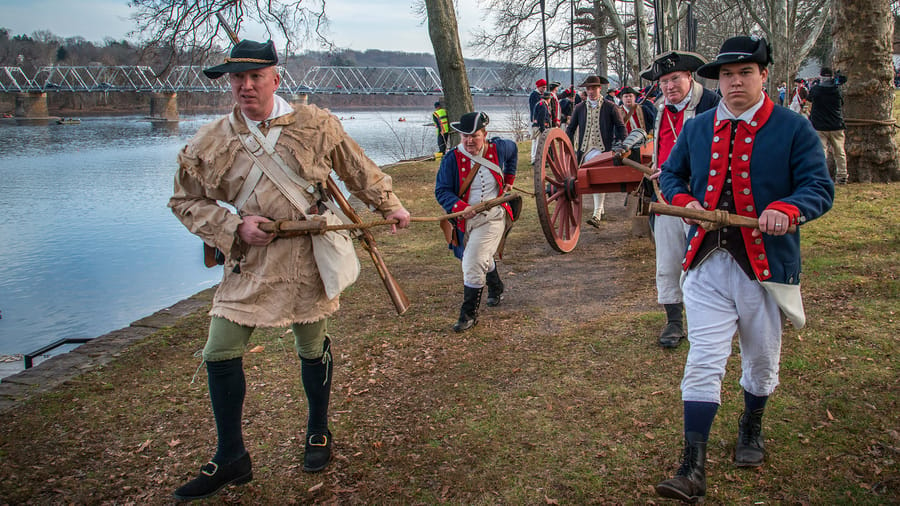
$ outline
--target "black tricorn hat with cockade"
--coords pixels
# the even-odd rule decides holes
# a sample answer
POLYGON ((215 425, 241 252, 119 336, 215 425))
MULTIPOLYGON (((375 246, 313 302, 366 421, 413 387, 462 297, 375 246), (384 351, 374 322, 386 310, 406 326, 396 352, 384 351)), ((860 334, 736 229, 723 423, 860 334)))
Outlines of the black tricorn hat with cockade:
POLYGON ((487 114, 483 112, 471 112, 462 115, 459 122, 454 122, 450 124, 453 129, 463 134, 471 135, 488 125, 490 120, 487 114))
POLYGON ((715 60, 701 67, 696 71, 699 76, 711 79, 718 79, 721 66, 726 64, 739 63, 757 63, 766 66, 773 63, 771 48, 765 38, 754 36, 737 36, 729 39, 724 42, 715 60))
POLYGON ((693 72, 706 63, 706 60, 700 55, 695 53, 683 51, 669 51, 656 57, 649 68, 641 72, 640 76, 645 79, 651 81, 657 81, 663 76, 672 72, 681 71, 693 72))
POLYGON ((225 59, 225 63, 203 70, 204 74, 211 79, 217 79, 226 73, 237 73, 272 66, 278 64, 278 59, 274 44, 271 40, 263 43, 247 40, 242 40, 231 49, 230 56, 225 59))

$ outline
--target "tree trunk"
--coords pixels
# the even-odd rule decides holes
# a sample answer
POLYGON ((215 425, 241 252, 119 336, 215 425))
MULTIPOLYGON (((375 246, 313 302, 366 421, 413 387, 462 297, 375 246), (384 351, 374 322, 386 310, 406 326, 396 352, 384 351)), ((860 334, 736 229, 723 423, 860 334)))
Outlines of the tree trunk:
POLYGON ((834 7, 834 68, 845 74, 848 80, 843 86, 844 101, 844 118, 847 123, 845 147, 850 180, 862 182, 887 182, 900 180, 900 171, 893 126, 889 124, 879 124, 872 121, 887 123, 893 119, 893 101, 894 97, 892 55, 893 20, 890 8, 891 0, 836 0, 834 7))
POLYGON ((653 56, 648 43, 648 20, 645 13, 643 0, 634 0, 634 15, 637 23, 636 32, 636 49, 638 53, 637 61, 637 65, 634 70, 636 84, 640 87, 642 82, 639 76, 641 71, 648 67, 653 56))
MULTIPOLYGON (((451 122, 457 122, 461 115, 475 110, 470 90, 466 68, 459 39, 453 0, 425 0, 427 12, 429 33, 434 51, 442 86, 448 118, 451 122)), ((458 135, 453 131, 452 136, 452 144, 458 142, 458 135)))

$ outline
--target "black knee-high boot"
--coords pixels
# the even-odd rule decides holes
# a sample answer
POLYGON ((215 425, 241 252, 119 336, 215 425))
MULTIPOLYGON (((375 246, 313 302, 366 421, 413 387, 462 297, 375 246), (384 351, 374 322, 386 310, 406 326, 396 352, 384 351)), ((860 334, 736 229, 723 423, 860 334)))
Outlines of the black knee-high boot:
POLYGON ((473 327, 477 324, 477 317, 482 295, 483 288, 475 288, 464 286, 464 299, 461 306, 459 319, 452 329, 456 332, 461 332, 473 327))
POLYGON ((331 454, 332 437, 328 427, 328 413, 333 365, 333 357, 330 339, 325 337, 323 356, 316 359, 308 359, 301 357, 301 377, 308 403, 308 417, 303 470, 309 472, 316 472, 325 468, 330 460, 331 454))
POLYGON ((207 362, 208 379, 210 399, 217 429, 217 452, 211 461, 201 468, 200 475, 175 491, 174 496, 180 500, 194 500, 211 496, 229 484, 241 484, 249 482, 252 478, 252 466, 250 457, 244 446, 241 426, 242 410, 246 387, 241 357, 229 360, 212 362, 207 362))
POLYGON ((500 304, 503 297, 502 295, 504 291, 504 284, 500 278, 497 265, 494 269, 486 274, 486 283, 488 290, 488 294, 486 302, 486 306, 493 307, 497 306, 500 304))

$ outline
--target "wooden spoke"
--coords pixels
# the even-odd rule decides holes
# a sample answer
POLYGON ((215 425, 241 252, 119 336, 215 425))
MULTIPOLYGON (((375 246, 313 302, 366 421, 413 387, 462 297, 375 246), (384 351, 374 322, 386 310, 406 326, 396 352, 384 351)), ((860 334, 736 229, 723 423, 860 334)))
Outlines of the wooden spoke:
POLYGON ((534 177, 536 208, 543 232, 551 247, 559 252, 566 253, 575 248, 579 237, 582 207, 581 198, 575 190, 578 167, 573 147, 565 133, 561 129, 555 128, 547 131, 536 141, 539 145, 537 150, 538 156, 534 165, 534 177))

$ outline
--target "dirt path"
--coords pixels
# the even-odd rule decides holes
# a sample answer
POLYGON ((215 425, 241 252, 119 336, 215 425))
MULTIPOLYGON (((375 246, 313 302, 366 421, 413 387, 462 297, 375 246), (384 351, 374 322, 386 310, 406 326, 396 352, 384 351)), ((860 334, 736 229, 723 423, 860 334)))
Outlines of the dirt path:
MULTIPOLYGON (((598 315, 628 310, 651 310, 656 304, 655 287, 651 272, 635 272, 628 267, 635 257, 644 256, 651 267, 654 261, 654 247, 649 237, 637 237, 632 234, 631 210, 625 207, 625 193, 608 194, 605 206, 607 216, 599 229, 583 223, 578 244, 572 252, 565 254, 558 253, 550 248, 538 226, 536 231, 522 232, 526 237, 514 238, 508 261, 502 263, 501 272, 507 273, 509 292, 505 302, 513 306, 527 305, 533 308, 545 323, 547 330, 556 330, 563 324, 579 324, 596 319, 598 315), (620 299, 617 305, 610 305, 614 299, 620 299)), ((588 195, 584 200, 583 220, 592 210, 592 199, 588 195)), ((537 217, 533 215, 522 218, 537 221, 537 217)))

